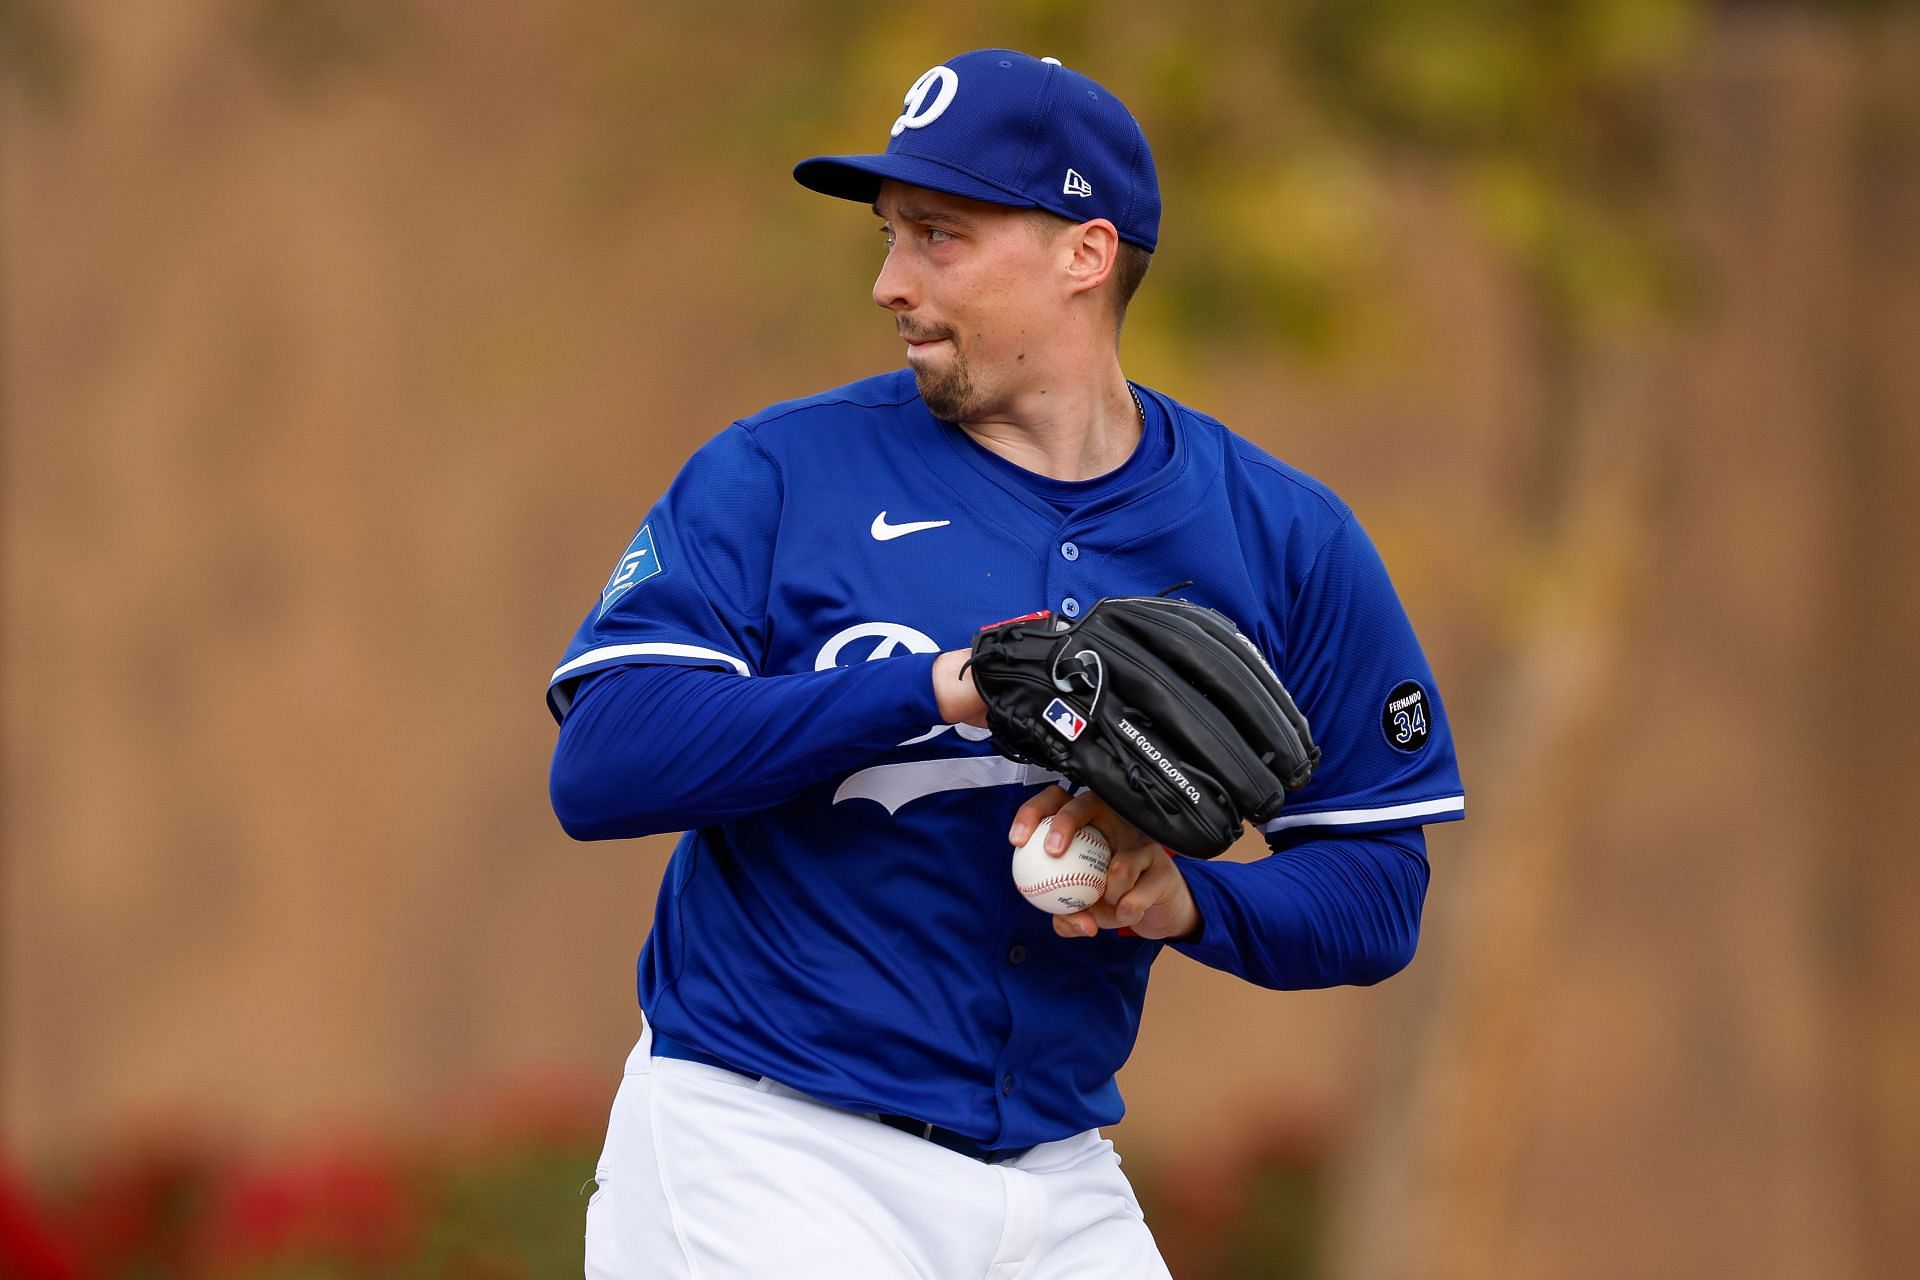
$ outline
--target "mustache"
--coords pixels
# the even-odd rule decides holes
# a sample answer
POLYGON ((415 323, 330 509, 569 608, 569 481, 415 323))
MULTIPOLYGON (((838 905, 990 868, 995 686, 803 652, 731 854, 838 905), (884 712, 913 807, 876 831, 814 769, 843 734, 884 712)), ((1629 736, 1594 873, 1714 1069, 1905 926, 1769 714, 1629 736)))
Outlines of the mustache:
POLYGON ((904 340, 918 343, 942 339, 951 339, 953 331, 942 328, 922 329, 898 323, 897 327, 900 337, 904 340))

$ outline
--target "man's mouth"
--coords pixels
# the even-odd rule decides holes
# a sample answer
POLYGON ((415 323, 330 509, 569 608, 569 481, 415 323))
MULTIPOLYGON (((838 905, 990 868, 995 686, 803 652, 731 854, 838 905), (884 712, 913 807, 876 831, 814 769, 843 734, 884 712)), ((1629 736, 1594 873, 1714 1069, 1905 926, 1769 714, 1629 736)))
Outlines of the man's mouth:
POLYGON ((911 334, 903 332, 900 336, 906 343, 909 356, 929 351, 939 344, 948 340, 945 335, 931 334, 911 334))

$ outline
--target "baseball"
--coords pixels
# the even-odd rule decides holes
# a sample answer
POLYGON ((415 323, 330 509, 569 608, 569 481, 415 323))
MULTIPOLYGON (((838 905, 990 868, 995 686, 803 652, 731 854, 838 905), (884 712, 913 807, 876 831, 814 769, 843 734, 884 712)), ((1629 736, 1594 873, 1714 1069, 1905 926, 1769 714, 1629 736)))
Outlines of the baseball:
POLYGON ((1017 889, 1029 903, 1056 916, 1086 909, 1099 900, 1105 890, 1111 850, 1106 838, 1097 830, 1087 826, 1078 830, 1065 853, 1056 859, 1045 851, 1045 841, 1051 825, 1051 817, 1042 820, 1026 842, 1015 850, 1012 861, 1012 875, 1017 889))

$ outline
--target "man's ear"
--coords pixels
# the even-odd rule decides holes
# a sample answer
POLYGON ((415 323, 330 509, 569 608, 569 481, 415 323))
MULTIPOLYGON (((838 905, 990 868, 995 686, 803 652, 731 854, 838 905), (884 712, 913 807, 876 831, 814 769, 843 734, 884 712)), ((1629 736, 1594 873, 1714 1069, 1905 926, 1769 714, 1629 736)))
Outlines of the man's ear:
POLYGON ((1119 240, 1115 226, 1110 220, 1100 218, 1072 227, 1065 237, 1069 294, 1077 295, 1100 287, 1107 279, 1117 263, 1119 240))

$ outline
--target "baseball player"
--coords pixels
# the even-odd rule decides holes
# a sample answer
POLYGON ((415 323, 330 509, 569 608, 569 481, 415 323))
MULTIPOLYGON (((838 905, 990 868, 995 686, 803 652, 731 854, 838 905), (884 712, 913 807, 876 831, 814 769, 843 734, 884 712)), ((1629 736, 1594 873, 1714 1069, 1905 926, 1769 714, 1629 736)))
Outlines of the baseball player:
MULTIPOLYGON (((1146 137, 1111 92, 1054 60, 986 49, 952 58, 913 81, 881 154, 810 158, 794 170, 804 187, 872 207, 886 250, 872 293, 905 344, 905 368, 752 413, 706 442, 648 512, 550 679, 548 702, 560 725, 550 789, 562 826, 580 840, 680 831, 637 970, 642 1028, 615 1101, 587 1215, 586 1272, 593 1277, 931 1277, 978 1280, 1167 1274, 1103 1127, 1122 1118, 1115 1076, 1134 1044, 1151 966, 1169 950, 1268 988, 1378 982, 1411 959, 1428 875, 1422 824, 1464 814, 1450 731, 1431 673, 1374 546, 1341 499, 1198 411, 1124 377, 1116 354, 1120 321, 1157 241, 1161 196, 1146 137), (983 625, 1041 611, 1069 626, 1109 598, 1155 596, 1178 584, 1177 597, 1230 619, 1310 723, 1320 765, 1303 788, 1250 810, 1273 852, 1252 863, 1204 860, 1150 839, 1096 789, 1071 795, 1060 769, 1003 754, 969 663, 983 625), (1056 850, 1082 825, 1101 829, 1115 849, 1105 897, 1085 911, 1049 917, 1019 898, 1008 872, 1009 852, 1050 815, 1056 850)), ((1174 768, 1179 795, 1211 793, 1204 751, 1174 768)), ((1069 723, 1052 710, 1029 721, 1045 733, 1069 723)), ((1210 714, 1189 694, 1179 714, 1210 714)))

